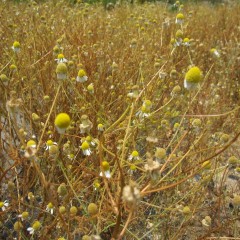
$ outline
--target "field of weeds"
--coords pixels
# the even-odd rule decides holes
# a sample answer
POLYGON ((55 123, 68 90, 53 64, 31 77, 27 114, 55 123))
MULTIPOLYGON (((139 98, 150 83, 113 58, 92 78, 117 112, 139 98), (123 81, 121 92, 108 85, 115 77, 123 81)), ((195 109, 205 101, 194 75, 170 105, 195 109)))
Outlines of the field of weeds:
POLYGON ((85 240, 121 240, 161 240, 240 239, 240 152, 239 148, 240 122, 240 93, 239 89, 240 73, 240 5, 236 3, 213 5, 205 3, 183 5, 178 2, 172 5, 164 3, 126 4, 108 5, 105 10, 102 5, 81 3, 73 4, 63 0, 38 3, 30 1, 17 4, 10 1, 1 1, 0 8, 1 27, 0 57, 0 149, 0 239, 85 240))

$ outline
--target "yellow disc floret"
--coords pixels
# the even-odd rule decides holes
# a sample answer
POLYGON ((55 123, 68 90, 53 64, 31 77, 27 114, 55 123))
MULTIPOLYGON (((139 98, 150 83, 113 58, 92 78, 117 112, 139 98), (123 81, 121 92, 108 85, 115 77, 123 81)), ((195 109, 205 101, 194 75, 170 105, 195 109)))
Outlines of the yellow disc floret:
POLYGON ((62 129, 66 129, 70 124, 71 118, 70 120, 70 116, 66 113, 61 113, 57 115, 55 119, 55 124, 58 128, 62 129))
POLYGON ((82 77, 86 76, 86 72, 82 69, 80 69, 78 73, 79 78, 80 77, 82 77))
POLYGON ((109 163, 107 161, 103 161, 102 164, 102 168, 105 170, 103 171, 108 171, 110 168, 109 163))
POLYGON ((63 59, 64 57, 64 55, 62 54, 58 54, 57 58, 59 59, 63 59))
POLYGON ((53 141, 52 140, 48 140, 46 143, 47 146, 52 146, 53 145, 53 141))
POLYGON ((87 141, 84 141, 81 146, 82 150, 86 150, 89 149, 89 145, 87 141))
POLYGON ((134 150, 131 155, 133 156, 131 157, 138 157, 139 155, 138 151, 134 150))
POLYGON ((97 214, 98 212, 98 208, 96 204, 95 203, 91 203, 88 205, 88 209, 87 207, 89 215, 91 215, 92 216, 97 214))
POLYGON ((184 15, 182 13, 178 13, 180 14, 177 14, 176 19, 184 20, 182 19, 184 19, 184 15))
POLYGON ((38 230, 41 226, 41 223, 39 221, 35 221, 32 226, 32 227, 34 230, 38 230))
POLYGON ((27 146, 30 147, 36 147, 36 142, 34 140, 30 140, 27 142, 27 146))
POLYGON ((13 46, 15 48, 20 48, 20 43, 18 41, 14 41, 13 46))
POLYGON ((180 30, 177 30, 176 35, 175 33, 176 38, 183 38, 183 34, 182 30, 178 29, 180 30))
POLYGON ((202 74, 199 68, 197 67, 192 67, 186 74, 185 76, 185 80, 188 82, 195 83, 199 83, 202 79, 202 74))

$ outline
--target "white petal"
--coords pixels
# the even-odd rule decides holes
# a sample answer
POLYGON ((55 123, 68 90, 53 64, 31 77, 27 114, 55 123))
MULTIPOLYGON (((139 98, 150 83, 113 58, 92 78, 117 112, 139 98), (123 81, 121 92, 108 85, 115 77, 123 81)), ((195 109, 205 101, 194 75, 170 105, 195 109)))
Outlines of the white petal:
POLYGON ((27 228, 27 232, 28 230, 30 234, 33 234, 34 233, 34 229, 32 227, 28 227, 30 228, 27 228))

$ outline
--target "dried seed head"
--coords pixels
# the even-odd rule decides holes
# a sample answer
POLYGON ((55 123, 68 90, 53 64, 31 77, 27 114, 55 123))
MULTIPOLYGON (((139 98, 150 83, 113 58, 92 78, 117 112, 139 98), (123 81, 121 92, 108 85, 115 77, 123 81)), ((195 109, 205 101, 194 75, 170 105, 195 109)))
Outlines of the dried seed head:
POLYGON ((78 211, 77 207, 73 206, 70 208, 70 213, 73 217, 74 216, 76 215, 78 211))
POLYGON ((21 230, 23 227, 22 223, 19 221, 18 221, 14 223, 14 230, 18 232, 21 231, 21 230))
POLYGON ((89 204, 87 210, 88 208, 88 212, 90 216, 96 215, 98 212, 98 208, 96 204, 95 203, 91 203, 89 204))
POLYGON ((140 192, 135 183, 133 182, 132 182, 128 185, 126 185, 123 189, 122 197, 124 202, 125 202, 131 206, 133 207, 136 206, 136 205, 140 198, 140 192))

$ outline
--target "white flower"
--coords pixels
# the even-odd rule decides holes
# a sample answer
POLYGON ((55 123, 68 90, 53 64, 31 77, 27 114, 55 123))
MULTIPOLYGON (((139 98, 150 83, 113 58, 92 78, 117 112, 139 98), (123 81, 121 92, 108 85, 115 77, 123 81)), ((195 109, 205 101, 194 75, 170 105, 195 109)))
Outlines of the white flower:
POLYGON ((99 123, 97 127, 99 132, 100 130, 101 132, 104 131, 104 125, 100 123, 99 123))
POLYGON ((91 151, 89 144, 87 141, 84 141, 81 146, 82 151, 85 156, 90 156, 92 152, 91 151))
POLYGON ((22 214, 18 215, 19 219, 20 217, 22 221, 28 218, 29 214, 29 213, 25 211, 26 212, 22 212, 22 214))
POLYGON ((38 221, 35 221, 32 226, 32 227, 27 228, 27 232, 28 230, 30 235, 31 233, 31 235, 35 233, 34 232, 40 229, 41 225, 42 224, 38 221))
POLYGON ((130 155, 128 158, 130 161, 135 160, 139 160, 139 155, 138 151, 134 150, 130 155))
POLYGON ((198 88, 199 87, 199 83, 190 82, 185 79, 184 80, 184 88, 189 89, 187 90, 192 90, 198 88))
POLYGON ((46 150, 50 150, 53 145, 57 146, 57 143, 52 141, 53 140, 48 140, 46 143, 46 145, 44 149, 46 150))
POLYGON ((85 149, 87 150, 83 150, 83 154, 86 156, 90 156, 92 152, 91 151, 90 149, 85 149))
POLYGON ((78 73, 78 75, 76 79, 77 82, 81 82, 82 83, 87 81, 88 79, 87 75, 86 74, 85 70, 81 69, 80 69, 78 73))
POLYGON ((136 113, 136 117, 137 115, 140 119, 149 117, 150 115, 150 113, 145 113, 141 111, 139 111, 136 113))
POLYGON ((138 116, 140 117, 138 118, 144 118, 149 117, 151 113, 150 114, 150 110, 152 106, 152 104, 150 100, 146 100, 143 102, 143 106, 142 104, 141 110, 140 110, 135 114, 138 116))
POLYGON ((82 83, 87 81, 88 79, 88 77, 86 76, 81 76, 83 77, 77 76, 76 81, 82 83))
POLYGON ((102 165, 102 169, 105 171, 101 171, 100 174, 101 177, 105 177, 109 179, 110 177, 111 179, 110 167, 109 163, 107 161, 103 161, 101 165, 102 165))
POLYGON ((177 24, 181 24, 179 25, 183 24, 184 20, 182 19, 177 18, 175 22, 177 24))
POLYGON ((46 211, 50 213, 51 214, 53 214, 54 210, 53 204, 51 202, 49 203, 48 204, 46 208, 46 211))
POLYGON ((19 53, 20 52, 20 48, 19 48, 12 46, 12 48, 15 53, 19 53))
POLYGON ((64 59, 64 55, 63 54, 59 54, 57 59, 54 60, 58 63, 65 63, 69 61, 65 58, 64 59))
POLYGON ((57 79, 62 80, 68 79, 67 78, 67 74, 65 73, 57 73, 57 79))
POLYGON ((109 179, 110 177, 111 179, 111 175, 110 170, 106 170, 108 171, 104 171, 104 175, 103 172, 99 172, 101 173, 99 174, 102 178, 104 176, 109 179))
POLYGON ((213 48, 209 51, 215 56, 213 57, 219 58, 220 56, 219 52, 214 48, 213 48))
POLYGON ((28 230, 26 231, 29 231, 29 234, 32 234, 30 235, 34 234, 34 229, 31 227, 30 227, 26 229, 28 230))
POLYGON ((6 209, 9 205, 9 204, 8 200, 3 201, 5 202, 0 202, 0 209, 2 209, 2 211, 5 211, 6 209))

